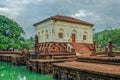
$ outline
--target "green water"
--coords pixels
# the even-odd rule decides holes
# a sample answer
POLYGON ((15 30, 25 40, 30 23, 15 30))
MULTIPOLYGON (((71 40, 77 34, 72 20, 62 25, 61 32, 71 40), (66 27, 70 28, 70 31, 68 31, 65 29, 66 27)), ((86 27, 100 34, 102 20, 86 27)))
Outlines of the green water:
POLYGON ((14 66, 9 63, 1 62, 0 60, 0 80, 56 80, 51 76, 53 75, 47 74, 41 74, 32 72, 28 70, 27 70, 25 66, 14 66))

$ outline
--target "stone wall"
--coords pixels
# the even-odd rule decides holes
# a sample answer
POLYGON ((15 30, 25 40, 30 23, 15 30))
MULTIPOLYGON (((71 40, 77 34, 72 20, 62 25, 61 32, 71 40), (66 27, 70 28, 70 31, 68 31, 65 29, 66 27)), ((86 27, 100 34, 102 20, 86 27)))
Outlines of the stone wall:
POLYGON ((39 43, 35 45, 35 53, 42 54, 40 55, 44 55, 55 54, 53 53, 57 54, 61 53, 59 54, 63 53, 61 54, 68 53, 74 53, 78 54, 75 52, 84 53, 91 53, 95 52, 95 49, 93 44, 83 43, 75 43, 61 42, 45 42, 43 43, 39 43), (73 47, 70 48, 68 44, 69 44, 73 47), (75 45, 72 45, 73 44, 75 45))
POLYGON ((59 80, 120 80, 120 76, 106 74, 102 74, 98 72, 99 73, 90 72, 86 70, 80 70, 69 68, 71 69, 67 68, 64 68, 56 66, 52 66, 54 67, 53 70, 53 76, 59 80))
POLYGON ((39 53, 45 55, 55 53, 67 53, 67 43, 59 42, 60 43, 54 42, 45 42, 47 43, 42 43, 36 44, 36 53, 39 53))

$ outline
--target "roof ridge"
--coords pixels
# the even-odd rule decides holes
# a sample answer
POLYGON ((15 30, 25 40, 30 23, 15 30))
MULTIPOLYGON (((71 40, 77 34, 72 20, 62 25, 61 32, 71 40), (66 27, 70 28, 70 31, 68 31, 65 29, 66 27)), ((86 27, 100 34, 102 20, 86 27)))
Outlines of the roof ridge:
POLYGON ((57 15, 51 17, 52 19, 59 20, 72 22, 77 23, 84 24, 92 26, 94 25, 90 23, 79 19, 77 19, 73 17, 61 15, 57 14, 57 15))
POLYGON ((88 22, 78 19, 74 18, 70 16, 65 16, 57 14, 58 15, 52 16, 44 20, 34 24, 34 26, 35 26, 40 23, 44 22, 50 19, 61 21, 64 21, 74 23, 81 24, 85 25, 94 26, 94 25, 88 22))
POLYGON ((74 17, 62 15, 56 14, 58 15, 52 16, 52 18, 55 17, 64 17, 77 20, 83 21, 82 20, 74 18, 74 17))

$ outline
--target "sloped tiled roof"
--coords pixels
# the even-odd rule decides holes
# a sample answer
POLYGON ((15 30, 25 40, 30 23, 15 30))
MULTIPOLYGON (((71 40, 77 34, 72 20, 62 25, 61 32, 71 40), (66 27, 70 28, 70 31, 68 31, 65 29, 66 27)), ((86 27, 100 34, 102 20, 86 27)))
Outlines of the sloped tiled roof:
POLYGON ((68 22, 81 24, 86 25, 92 26, 94 25, 88 22, 84 21, 71 17, 59 15, 54 15, 56 16, 53 16, 40 22, 34 24, 35 27, 37 24, 38 24, 48 20, 51 19, 55 20, 68 22))
POLYGON ((57 20, 64 21, 65 21, 69 22, 82 24, 87 25, 93 26, 93 24, 80 20, 75 18, 66 16, 57 15, 50 18, 57 20))

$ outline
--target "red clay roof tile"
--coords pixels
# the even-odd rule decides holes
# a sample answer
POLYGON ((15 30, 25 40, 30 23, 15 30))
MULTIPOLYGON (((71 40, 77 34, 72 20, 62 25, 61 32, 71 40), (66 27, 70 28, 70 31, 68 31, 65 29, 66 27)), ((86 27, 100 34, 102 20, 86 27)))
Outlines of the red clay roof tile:
POLYGON ((94 25, 85 21, 84 21, 74 18, 66 16, 58 15, 54 15, 56 16, 53 16, 42 21, 35 23, 34 26, 35 26, 41 23, 50 19, 61 21, 69 22, 74 23, 81 24, 85 25, 94 26, 94 25))
POLYGON ((57 20, 70 22, 75 23, 87 25, 93 26, 93 24, 80 20, 72 17, 65 16, 59 15, 55 15, 57 16, 53 16, 50 18, 57 20))

